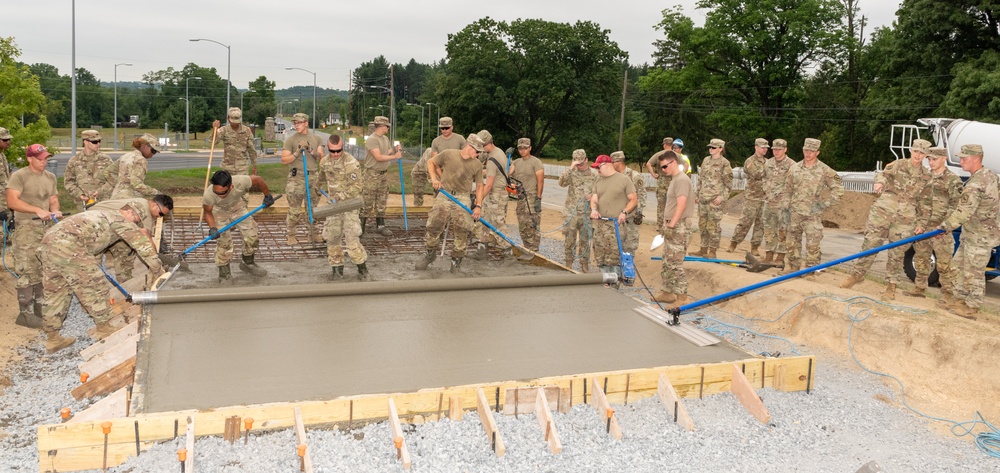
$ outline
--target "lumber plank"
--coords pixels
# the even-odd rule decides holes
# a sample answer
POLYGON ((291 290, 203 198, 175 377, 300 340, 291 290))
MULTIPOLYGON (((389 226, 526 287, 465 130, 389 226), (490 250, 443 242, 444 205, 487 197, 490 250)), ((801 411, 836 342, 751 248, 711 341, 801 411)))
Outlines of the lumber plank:
POLYGON ((463 417, 462 398, 459 396, 450 396, 449 401, 448 416, 450 420, 455 421, 461 421, 463 417))
POLYGON ((133 383, 136 359, 137 358, 133 357, 120 364, 95 378, 91 378, 85 383, 73 389, 71 393, 76 400, 105 395, 133 383))
POLYGON ((776 364, 773 369, 772 382, 772 387, 777 390, 782 391, 786 391, 785 382, 786 384, 786 369, 784 364, 776 364))
POLYGON ((665 374, 661 373, 659 378, 658 387, 658 396, 665 407, 670 413, 675 423, 679 424, 684 428, 689 431, 695 430, 694 423, 669 379, 665 374))
POLYGON ((555 454, 561 453, 562 447, 558 432, 547 401, 544 390, 539 390, 536 397, 535 410, 535 414, 543 433, 543 438, 548 445, 551 452, 555 454))
POLYGON ((184 463, 185 469, 185 473, 194 473, 194 458, 195 454, 194 450, 195 438, 195 419, 192 415, 187 418, 187 425, 185 443, 185 447, 187 450, 187 456, 184 463))
POLYGON ((157 218, 154 227, 154 233, 152 239, 152 241, 155 251, 159 252, 161 240, 163 225, 163 216, 157 218))
POLYGON ((139 320, 135 320, 121 328, 104 339, 96 342, 79 352, 84 361, 88 361, 95 356, 99 355, 116 346, 123 341, 133 335, 138 333, 139 320))
POLYGON ((733 364, 732 367, 733 372, 732 377, 732 393, 747 410, 753 416, 761 423, 766 424, 770 421, 770 416, 767 410, 751 384, 743 373, 739 364, 733 364))
POLYGON ((606 430, 609 435, 617 440, 621 440, 622 434, 613 409, 608 401, 602 388, 598 383, 598 378, 592 378, 592 392, 591 403, 597 412, 603 423, 606 423, 606 430))
POLYGON ((410 457, 405 439, 394 400, 391 396, 387 399, 388 413, 392 436, 393 448, 397 448, 397 455, 403 466, 408 471, 411 467, 411 462, 410 457), (396 444, 397 438, 399 442, 398 449, 396 444))
MULTIPOLYGON (((128 395, 127 388, 121 388, 110 395, 99 401, 72 417, 67 423, 76 423, 92 421, 96 422, 106 419, 126 417, 128 395)), ((113 431, 120 430, 134 441, 134 435, 130 429, 124 427, 132 427, 126 423, 121 426, 114 426, 113 431)), ((98 425, 97 431, 101 436, 101 441, 103 445, 103 433, 98 425)))
MULTIPOLYGON (((297 440, 299 445, 308 445, 305 427, 300 407, 296 406, 294 409, 295 425, 297 440)), ((311 460, 310 452, 307 446, 302 459, 305 473, 313 473, 313 466, 311 460)))
POLYGON ((549 385, 547 386, 530 386, 526 387, 508 388, 505 392, 504 401, 502 412, 505 415, 511 415, 534 412, 533 411, 538 389, 544 389, 549 403, 550 410, 555 410, 561 412, 567 412, 569 407, 568 404, 568 388, 564 394, 559 386, 549 385))
POLYGON ((498 457, 503 457, 505 453, 505 446, 488 401, 482 388, 477 388, 477 412, 480 418, 481 423, 487 436, 487 440, 498 457))
POLYGON ((95 377, 99 376, 129 359, 135 357, 137 352, 137 345, 139 338, 139 334, 133 334, 105 352, 89 360, 79 364, 78 366, 81 373, 88 373, 91 377, 95 377))

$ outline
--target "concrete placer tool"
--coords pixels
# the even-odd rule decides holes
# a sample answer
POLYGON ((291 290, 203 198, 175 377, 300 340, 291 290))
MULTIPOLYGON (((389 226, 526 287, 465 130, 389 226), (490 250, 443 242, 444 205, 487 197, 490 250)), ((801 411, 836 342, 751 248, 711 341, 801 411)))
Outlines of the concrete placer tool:
MULTIPOLYGON (((519 250, 525 254, 529 254, 533 256, 533 258, 541 258, 543 261, 545 258, 537 253, 519 244, 499 230, 489 222, 482 218, 481 217, 478 221, 519 250)), ((438 191, 445 196, 472 216, 473 211, 467 206, 456 198, 451 194, 442 188, 438 191)))
MULTIPOLYGON (((784 267, 779 265, 771 263, 764 263, 755 258, 751 253, 747 252, 744 261, 734 260, 716 259, 686 256, 683 261, 690 262, 700 262, 726 264, 744 268, 749 272, 757 273, 775 267, 784 267)), ((650 260, 662 260, 662 257, 653 256, 650 260)))
POLYGON ((319 219, 359 209, 363 206, 363 200, 359 197, 337 201, 330 200, 331 204, 317 207, 313 211, 314 218, 319 219))
POLYGON ((633 256, 632 254, 624 251, 621 237, 619 223, 617 218, 603 218, 601 219, 611 221, 614 223, 616 239, 618 246, 620 259, 619 262, 621 274, 620 273, 621 282, 627 286, 632 286, 636 277, 636 271, 633 256))

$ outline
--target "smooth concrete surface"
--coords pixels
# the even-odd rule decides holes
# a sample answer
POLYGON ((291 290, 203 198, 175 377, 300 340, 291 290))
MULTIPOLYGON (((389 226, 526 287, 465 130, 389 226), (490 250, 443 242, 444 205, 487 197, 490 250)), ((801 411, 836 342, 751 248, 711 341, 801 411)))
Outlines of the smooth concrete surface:
POLYGON ((595 372, 746 359, 747 354, 727 344, 698 348, 632 311, 641 303, 600 285, 561 286, 383 294, 169 304, 151 306, 149 333, 141 360, 142 412, 158 412, 277 402, 331 399, 341 396, 415 391, 419 389, 595 372))

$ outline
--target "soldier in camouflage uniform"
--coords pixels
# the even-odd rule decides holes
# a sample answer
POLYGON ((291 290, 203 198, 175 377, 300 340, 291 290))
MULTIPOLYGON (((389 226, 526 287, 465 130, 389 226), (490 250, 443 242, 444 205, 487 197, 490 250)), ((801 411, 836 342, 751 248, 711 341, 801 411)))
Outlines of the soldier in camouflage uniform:
POLYGON ((564 239, 565 265, 572 269, 575 257, 579 255, 581 266, 581 271, 585 273, 589 271, 590 247, 592 229, 589 220, 588 212, 590 198, 593 191, 593 185, 597 178, 597 172, 590 167, 585 150, 579 149, 572 152, 572 165, 558 178, 558 186, 567 188, 566 199, 563 208, 563 215, 567 219, 562 231, 564 239))
MULTIPOLYGON (((148 200, 144 198, 131 198, 106 200, 98 202, 89 209, 92 210, 111 210, 116 211, 129 204, 133 203, 148 210, 140 215, 142 219, 139 226, 146 235, 153 236, 155 229, 155 220, 168 214, 173 208, 173 200, 169 195, 159 194, 148 200)), ((114 271, 116 279, 122 283, 132 278, 132 274, 135 264, 136 252, 122 240, 109 246, 106 253, 106 265, 114 271)), ((164 264, 168 263, 163 259, 164 264)), ((162 258, 167 258, 165 254, 162 258)))
POLYGON ((720 139, 712 139, 708 147, 710 156, 704 158, 699 168, 696 194, 698 202, 699 225, 701 250, 691 255, 700 257, 717 258, 717 250, 720 244, 721 234, 721 221, 723 214, 723 205, 729 197, 732 187, 732 169, 729 161, 723 155, 725 148, 725 142, 720 139))
POLYGON ((992 248, 1000 244, 1000 225, 997 218, 1000 213, 1000 180, 995 173, 983 167, 983 146, 976 144, 964 144, 958 154, 962 169, 971 174, 965 185, 957 207, 938 227, 948 233, 961 226, 960 242, 949 269, 948 277, 952 282, 954 300, 946 307, 954 313, 965 318, 975 319, 985 292, 985 280, 983 272, 989 260, 992 248))
MULTIPOLYGON (((942 147, 931 147, 927 156, 930 167, 930 181, 919 194, 917 201, 917 227, 913 233, 919 234, 939 226, 954 208, 958 207, 963 190, 963 184, 960 178, 946 166, 947 150, 942 147)), ((915 288, 911 291, 904 291, 905 296, 924 297, 928 282, 928 278, 932 270, 931 263, 932 253, 938 271, 942 297, 939 301, 946 305, 951 302, 954 291, 952 282, 949 278, 951 263, 955 249, 954 240, 951 234, 946 233, 912 243, 915 251, 912 262, 915 269, 915 288)))
POLYGON ((590 198, 590 214, 594 227, 593 243, 595 260, 603 273, 614 273, 621 277, 620 256, 615 222, 607 219, 615 219, 620 236, 625 239, 627 230, 625 225, 629 213, 637 207, 636 191, 633 182, 625 175, 615 170, 611 156, 600 155, 592 166, 598 170, 599 176, 593 185, 593 192, 590 198))
POLYGON ((110 199, 117 199, 139 197, 153 197, 161 192, 144 183, 147 167, 147 161, 160 151, 160 145, 158 139, 151 134, 147 133, 133 140, 132 145, 135 150, 123 155, 111 165, 104 169, 101 179, 104 183, 99 195, 110 195, 110 199))
POLYGON ((787 204, 785 185, 788 171, 795 162, 790 158, 786 156, 787 146, 787 141, 783 139, 775 139, 772 144, 773 158, 768 159, 765 164, 764 183, 765 202, 763 213, 763 218, 766 247, 764 263, 772 263, 783 267, 786 250, 785 242, 789 219, 789 211, 787 204))
POLYGON ((446 226, 450 224, 454 237, 453 248, 451 254, 451 273, 458 273, 467 248, 474 221, 481 217, 481 209, 484 196, 482 164, 478 159, 478 154, 484 151, 484 142, 477 134, 470 134, 466 140, 466 146, 461 150, 448 149, 443 151, 428 161, 428 170, 433 186, 436 190, 444 189, 457 200, 473 211, 471 218, 467 211, 452 201, 442 191, 435 199, 434 205, 430 212, 426 226, 426 244, 427 252, 424 258, 416 264, 416 270, 426 270, 435 259, 446 226), (470 202, 469 192, 475 184, 475 202, 470 202))
POLYGON ((646 195, 645 180, 641 173, 628 167, 625 162, 625 154, 621 151, 616 151, 611 154, 612 164, 616 171, 623 174, 628 177, 635 187, 637 198, 637 204, 635 208, 627 218, 623 238, 623 250, 635 256, 638 247, 640 232, 639 228, 643 220, 643 209, 646 203, 646 195))
POLYGON ((383 116, 376 116, 374 123, 374 130, 365 142, 366 154, 364 163, 363 196, 364 203, 361 212, 360 224, 363 232, 367 219, 374 216, 376 220, 376 231, 383 236, 392 236, 391 232, 385 225, 384 221, 388 191, 387 169, 391 162, 402 157, 401 148, 397 145, 394 149, 387 135, 390 126, 388 118, 383 116))
MULTIPOLYGON (((888 242, 896 241, 913 236, 917 221, 917 201, 921 193, 930 180, 930 173, 922 164, 931 146, 929 141, 918 139, 911 144, 909 160, 897 160, 887 165, 883 171, 876 176, 874 190, 879 196, 871 208, 868 217, 862 251, 874 248, 888 242)), ((903 271, 903 258, 907 247, 897 247, 889 250, 886 268, 886 288, 881 298, 885 301, 893 300, 900 276, 903 271)), ((849 288, 862 281, 874 262, 875 254, 857 260, 851 275, 840 287, 849 288)))
POLYGON ((300 222, 304 217, 308 226, 308 241, 319 243, 323 242, 320 232, 315 231, 314 222, 310 223, 302 207, 311 202, 315 207, 320 199, 318 180, 314 174, 318 169, 318 162, 324 155, 323 149, 325 145, 323 139, 309 130, 309 116, 303 113, 295 113, 293 117, 293 126, 296 132, 284 141, 281 162, 289 166, 289 173, 286 181, 285 194, 289 206, 286 218, 287 244, 292 245, 298 245, 297 229, 300 222), (309 189, 310 197, 306 199, 306 190, 305 175, 306 170, 310 175, 309 189), (303 167, 303 159, 307 167, 303 167))
MULTIPOLYGON (((204 191, 202 202, 205 220, 210 229, 210 237, 219 241, 214 258, 219 271, 219 282, 223 285, 233 285, 230 264, 234 250, 231 232, 219 233, 218 228, 226 226, 248 213, 246 194, 253 190, 258 190, 264 194, 263 204, 266 208, 272 206, 275 200, 262 177, 242 175, 232 176, 227 170, 219 170, 212 176, 209 188, 204 191)), ((239 266, 241 270, 256 277, 263 277, 267 275, 267 271, 254 263, 259 241, 259 231, 254 217, 249 217, 236 225, 243 239, 242 260, 239 266)))
MULTIPOLYGON (((344 246, 351 259, 357 266, 358 281, 369 281, 370 277, 366 263, 368 254, 360 242, 361 228, 358 209, 327 217, 323 231, 327 244, 328 261, 332 267, 331 280, 343 279, 344 259, 344 246)), ((327 183, 329 197, 337 202, 362 196, 362 171, 360 163, 349 153, 344 150, 344 143, 339 135, 333 134, 328 138, 327 147, 329 154, 321 160, 319 173, 321 180, 327 183)))
POLYGON ((414 205, 419 207, 424 205, 424 196, 427 192, 428 177, 427 170, 427 161, 430 157, 431 153, 431 148, 427 148, 422 154, 420 159, 416 162, 411 170, 411 189, 413 196, 414 205))
POLYGON ((672 150, 674 139, 671 137, 664 137, 662 144, 663 149, 653 154, 648 160, 646 164, 646 169, 653 177, 657 179, 656 195, 657 203, 657 215, 662 215, 666 200, 666 193, 672 176, 670 176, 660 172, 659 165, 659 157, 668 151, 672 150))
POLYGON ((653 297, 654 301, 669 303, 679 306, 691 302, 691 298, 687 295, 688 285, 683 267, 689 233, 686 222, 693 213, 694 192, 691 181, 682 168, 681 159, 673 152, 662 154, 659 160, 659 172, 672 175, 671 185, 668 191, 667 205, 663 215, 657 217, 659 227, 664 239, 661 274, 661 290, 653 297))
POLYGON ((0 127, 0 213, 4 213, 0 217, 0 222, 8 220, 9 216, 7 215, 6 190, 10 175, 10 171, 9 164, 5 155, 4 151, 10 147, 12 136, 6 128, 0 127))
POLYGON ((225 145, 221 167, 233 176, 241 175, 256 174, 257 161, 257 153, 254 141, 254 134, 249 127, 242 125, 242 110, 237 107, 231 107, 228 112, 228 118, 229 126, 220 128, 220 120, 213 121, 213 128, 216 132, 216 143, 221 142, 225 145))
POLYGON ((162 265, 149 237, 143 234, 137 226, 141 219, 141 205, 130 204, 117 211, 89 211, 68 217, 50 229, 42 240, 42 244, 47 250, 40 255, 44 278, 43 328, 47 335, 46 349, 50 354, 73 344, 76 339, 60 336, 59 332, 70 305, 73 294, 77 296, 83 309, 92 317, 97 327, 93 338, 100 340, 116 331, 109 323, 112 313, 104 288, 104 276, 100 269, 100 255, 111 245, 120 240, 124 241, 136 251, 147 266, 153 280, 162 273, 162 265))
MULTIPOLYGON (((782 275, 800 270, 802 262, 801 254, 803 233, 805 235, 805 263, 806 267, 819 265, 821 257, 820 245, 823 237, 823 228, 820 216, 825 209, 837 203, 844 193, 840 176, 830 167, 818 160, 819 151, 821 143, 818 139, 806 138, 803 147, 803 161, 794 164, 789 171, 785 183, 787 205, 790 216, 786 244, 788 251, 788 261, 782 275)), ((805 277, 812 279, 815 273, 810 273, 805 277)))
POLYGON ((750 252, 755 256, 760 256, 758 250, 763 238, 763 211, 765 196, 763 183, 765 174, 766 156, 769 145, 767 140, 759 137, 755 142, 755 153, 747 158, 744 164, 744 172, 746 176, 746 185, 744 193, 744 202, 741 216, 730 242, 729 252, 735 252, 739 243, 743 241, 752 226, 751 247, 750 252))
POLYGON ((537 252, 539 248, 541 239, 540 228, 542 209, 542 199, 544 184, 544 166, 538 158, 531 155, 531 142, 529 138, 519 138, 517 142, 517 149, 520 157, 512 162, 510 176, 522 183, 526 196, 524 200, 517 201, 516 215, 518 220, 519 232, 524 246, 530 250, 537 252))
MULTIPOLYGON (((495 146, 491 133, 486 130, 481 130, 477 135, 484 143, 484 151, 480 156, 485 155, 485 167, 484 196, 481 220, 488 222, 498 229, 505 232, 508 197, 505 164, 506 157, 500 149, 495 146)), ((475 235, 478 243, 476 252, 471 257, 481 260, 487 258, 487 244, 502 248, 505 259, 513 256, 511 244, 484 225, 475 225, 475 235)))
POLYGON ((34 328, 41 328, 41 311, 43 302, 42 269, 38 255, 45 251, 42 241, 44 234, 58 220, 62 218, 58 198, 57 181, 54 174, 46 170, 47 158, 52 155, 40 144, 32 144, 26 148, 26 157, 28 165, 11 174, 6 190, 7 205, 14 214, 16 228, 11 239, 14 261, 14 269, 18 276, 15 284, 20 311, 16 321, 18 325, 34 328))
POLYGON ((72 198, 85 203, 91 200, 103 200, 110 196, 99 194, 103 184, 100 178, 104 169, 114 164, 110 157, 100 151, 101 136, 97 130, 86 130, 81 133, 83 144, 83 150, 70 158, 64 171, 64 187, 72 198))

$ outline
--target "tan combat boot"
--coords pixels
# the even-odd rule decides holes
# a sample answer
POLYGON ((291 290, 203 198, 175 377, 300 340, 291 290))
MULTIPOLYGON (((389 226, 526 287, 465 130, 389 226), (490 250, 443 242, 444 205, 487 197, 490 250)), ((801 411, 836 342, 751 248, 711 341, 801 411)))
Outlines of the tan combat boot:
POLYGON ((941 298, 936 303, 941 306, 946 307, 950 305, 954 302, 954 299, 951 292, 942 287, 941 292, 941 298))
POLYGON ((707 248, 706 258, 711 259, 717 259, 717 249, 715 248, 707 248))
POLYGON ((694 301, 688 294, 684 293, 682 294, 676 294, 676 300, 672 306, 673 307, 679 307, 690 303, 694 301))
POLYGON ((917 286, 913 289, 909 290, 903 292, 904 295, 912 297, 922 298, 926 297, 925 293, 926 287, 917 286))
POLYGON ((756 257, 760 257, 759 249, 760 245, 758 244, 751 244, 751 248, 750 253, 754 255, 756 257))
POLYGON ((117 329, 113 327, 110 323, 106 322, 104 323, 99 323, 96 325, 96 329, 93 335, 93 339, 96 341, 100 341, 112 334, 115 333, 117 329))
POLYGON ((891 301, 895 299, 896 284, 892 283, 888 283, 885 290, 881 296, 881 300, 886 301, 891 301))
POLYGON ((736 240, 731 240, 730 245, 728 251, 731 253, 736 252, 737 248, 739 242, 735 241, 736 240))
POLYGON ((76 342, 76 338, 64 337, 61 336, 58 331, 46 332, 47 337, 46 342, 46 349, 47 353, 51 354, 63 349, 71 346, 76 342))
POLYGON ((774 252, 770 251, 765 252, 765 257, 761 262, 761 263, 766 264, 773 264, 774 252))
POLYGON ((951 304, 948 305, 947 309, 953 313, 961 317, 971 320, 977 320, 977 310, 970 307, 963 302, 958 300, 953 300, 951 304))
POLYGON ((671 292, 666 292, 668 291, 660 290, 654 297, 653 295, 653 300, 658 302, 671 303, 675 302, 677 299, 676 295, 671 292))
POLYGON ((289 226, 287 229, 287 245, 298 245, 299 243, 296 236, 297 230, 297 226, 289 226))
POLYGON ((852 274, 851 276, 840 285, 840 287, 845 289, 849 289, 861 282, 864 281, 864 277, 856 274, 852 274))
POLYGON ((786 263, 785 254, 783 253, 775 253, 775 258, 772 263, 783 268, 786 263))
POLYGON ((698 252, 691 253, 690 255, 696 257, 705 257, 708 253, 708 248, 702 246, 698 252))
POLYGON ((581 272, 586 273, 590 272, 589 271, 589 259, 581 259, 580 262, 581 268, 581 272))
POLYGON ((785 275, 793 273, 798 271, 801 269, 799 266, 788 263, 784 267, 785 269, 780 272, 779 275, 785 275))

